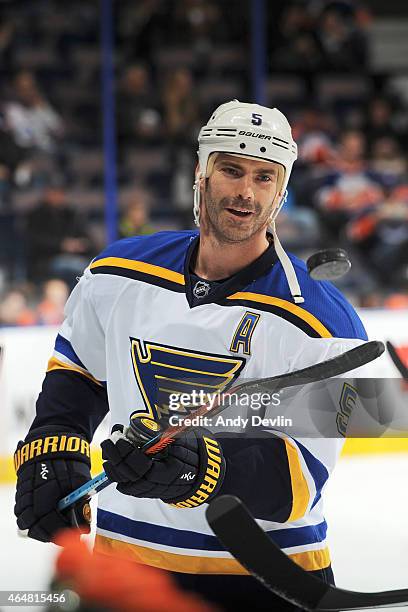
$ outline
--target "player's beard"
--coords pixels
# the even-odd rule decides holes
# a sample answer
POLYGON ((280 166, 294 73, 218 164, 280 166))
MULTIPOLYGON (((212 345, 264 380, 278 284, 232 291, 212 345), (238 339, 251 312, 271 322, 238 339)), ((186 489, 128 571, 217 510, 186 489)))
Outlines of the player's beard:
POLYGON ((238 197, 233 198, 225 197, 218 200, 213 196, 211 189, 208 182, 205 191, 205 202, 201 205, 204 205, 206 210, 200 221, 200 225, 215 237, 219 243, 236 243, 248 241, 256 234, 267 228, 274 206, 273 201, 268 207, 263 207, 260 203, 256 201, 250 204, 242 198, 238 197), (233 217, 226 212, 226 208, 235 206, 252 211, 251 218, 247 218, 233 217))

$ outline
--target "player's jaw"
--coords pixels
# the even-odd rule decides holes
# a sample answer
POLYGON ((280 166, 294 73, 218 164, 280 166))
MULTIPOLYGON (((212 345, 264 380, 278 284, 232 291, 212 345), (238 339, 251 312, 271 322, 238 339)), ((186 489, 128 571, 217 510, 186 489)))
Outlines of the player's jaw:
POLYGON ((223 197, 219 199, 214 198, 209 187, 206 193, 205 203, 206 215, 209 229, 219 241, 232 243, 245 241, 266 229, 272 210, 272 205, 264 206, 258 201, 248 201, 240 197, 233 198, 229 197, 223 197))

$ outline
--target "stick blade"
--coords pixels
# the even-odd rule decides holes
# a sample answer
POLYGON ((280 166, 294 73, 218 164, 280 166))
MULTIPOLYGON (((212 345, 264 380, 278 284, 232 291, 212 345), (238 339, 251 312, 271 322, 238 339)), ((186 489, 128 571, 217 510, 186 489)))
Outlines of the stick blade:
POLYGON ((206 516, 209 524, 219 539, 230 553, 255 577, 269 590, 288 601, 307 610, 315 610, 320 600, 328 590, 328 585, 307 573, 297 565, 273 543, 257 523, 239 498, 229 495, 223 495, 214 499, 207 509, 206 516))

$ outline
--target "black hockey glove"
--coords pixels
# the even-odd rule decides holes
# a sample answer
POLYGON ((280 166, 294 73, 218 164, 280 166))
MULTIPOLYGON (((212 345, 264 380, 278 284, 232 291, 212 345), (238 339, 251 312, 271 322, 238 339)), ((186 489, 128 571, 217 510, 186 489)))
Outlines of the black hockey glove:
POLYGON ((110 480, 117 482, 117 490, 124 494, 142 498, 156 498, 179 508, 193 508, 207 502, 215 496, 222 484, 225 472, 225 463, 221 446, 212 433, 202 427, 176 437, 175 441, 158 454, 148 456, 124 435, 122 426, 114 425, 112 437, 101 444, 105 471, 110 480))
POLYGON ((14 460, 17 477, 15 512, 19 529, 28 531, 27 536, 45 542, 53 541, 56 534, 60 529, 79 526, 82 533, 90 533, 90 512, 87 498, 80 500, 71 510, 62 512, 57 509, 57 504, 60 499, 90 479, 90 454, 89 443, 82 435, 75 433, 53 433, 37 430, 30 433, 24 442, 19 442, 14 456, 14 460))

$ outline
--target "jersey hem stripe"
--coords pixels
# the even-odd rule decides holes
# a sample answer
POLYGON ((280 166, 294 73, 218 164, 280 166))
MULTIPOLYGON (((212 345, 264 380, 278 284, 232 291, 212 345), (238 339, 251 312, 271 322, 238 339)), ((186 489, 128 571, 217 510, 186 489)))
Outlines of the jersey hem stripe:
MULTIPOLYGON (((169 547, 170 551, 175 549, 207 551, 205 553, 216 552, 221 552, 225 549, 214 535, 184 529, 174 528, 173 526, 146 522, 119 515, 111 511, 98 508, 97 515, 97 522, 98 532, 102 530, 109 535, 114 534, 119 538, 127 537, 134 541, 142 541, 152 546, 159 545, 169 547)), ((279 529, 264 529, 269 537, 282 549, 297 546, 310 546, 317 543, 321 543, 326 539, 327 523, 323 521, 313 525, 293 526, 289 529, 287 523, 281 523, 279 529)))
MULTIPOLYGON (((97 534, 95 540, 95 551, 104 554, 111 554, 122 553, 139 563, 174 572, 198 574, 248 574, 247 570, 234 559, 228 558, 200 557, 166 552, 125 542, 97 534)), ((330 555, 327 547, 322 549, 296 553, 288 555, 291 559, 307 571, 313 571, 326 568, 330 565, 330 555)))

